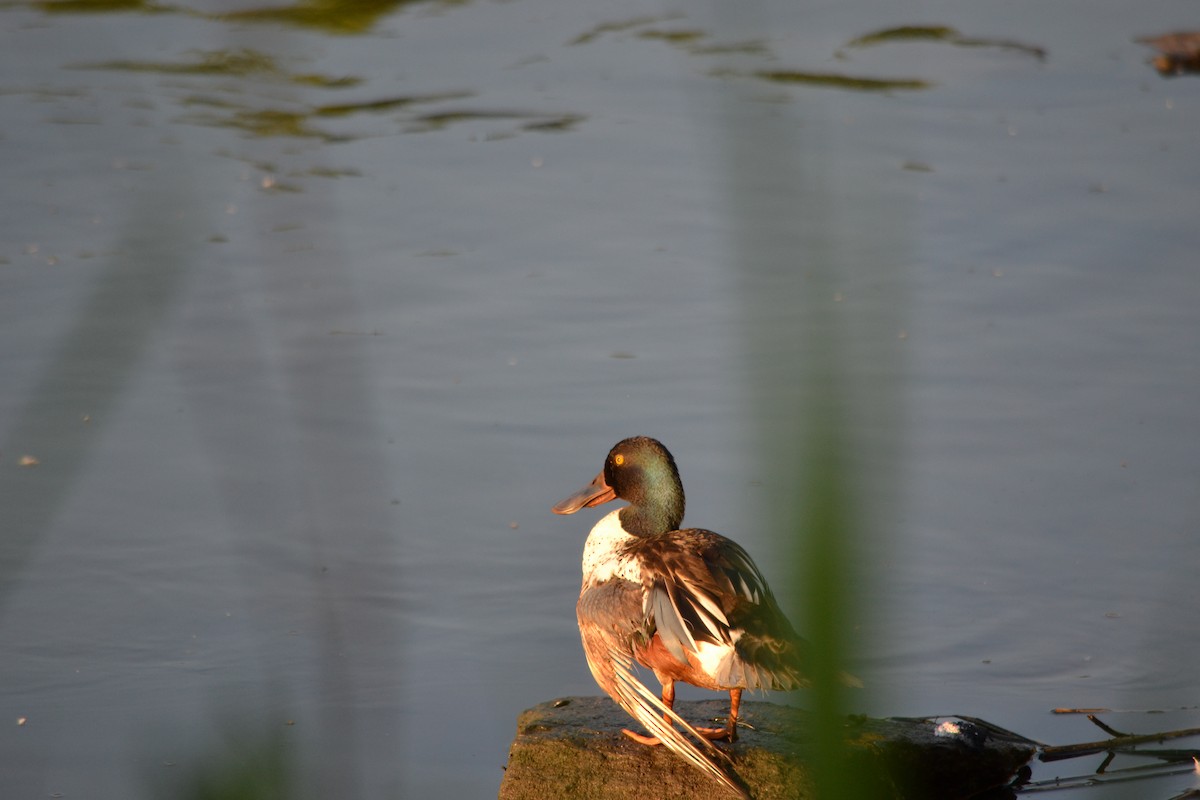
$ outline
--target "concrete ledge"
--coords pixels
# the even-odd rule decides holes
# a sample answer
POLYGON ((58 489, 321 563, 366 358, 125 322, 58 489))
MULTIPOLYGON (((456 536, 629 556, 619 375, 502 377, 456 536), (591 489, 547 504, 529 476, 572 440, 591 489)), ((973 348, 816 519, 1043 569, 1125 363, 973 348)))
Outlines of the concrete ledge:
MULTIPOLYGON (((607 697, 571 697, 543 703, 520 714, 498 800, 605 800, 616 797, 659 798, 718 798, 727 795, 712 779, 663 748, 634 744, 619 731, 637 725, 607 697)), ((1005 784, 1035 753, 1035 744, 1020 737, 956 718, 882 719, 855 717, 847 719, 847 734, 855 767, 871 777, 875 797, 908 800, 961 800, 1005 784)), ((742 719, 753 728, 739 728, 739 742, 722 748, 732 756, 736 771, 757 800, 789 800, 811 796, 811 782, 804 762, 806 711, 765 702, 742 702, 742 719)), ((678 702, 675 709, 695 724, 727 714, 727 701, 678 702)))

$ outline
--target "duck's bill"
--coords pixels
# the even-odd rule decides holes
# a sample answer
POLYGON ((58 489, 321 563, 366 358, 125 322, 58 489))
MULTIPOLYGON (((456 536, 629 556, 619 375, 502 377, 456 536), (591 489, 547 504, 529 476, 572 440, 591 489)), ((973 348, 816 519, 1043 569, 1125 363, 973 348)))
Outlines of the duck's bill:
POLYGON ((615 492, 605 481, 603 472, 600 472, 592 482, 558 503, 552 509, 553 513, 565 515, 571 514, 585 507, 592 507, 615 499, 615 492))

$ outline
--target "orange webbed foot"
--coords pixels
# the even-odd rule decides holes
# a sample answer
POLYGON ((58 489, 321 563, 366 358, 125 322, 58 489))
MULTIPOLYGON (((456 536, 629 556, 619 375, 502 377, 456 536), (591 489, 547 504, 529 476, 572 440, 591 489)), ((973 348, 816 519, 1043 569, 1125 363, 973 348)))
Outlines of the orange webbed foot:
MULTIPOLYGON (((711 728, 695 727, 696 732, 705 738, 714 741, 720 741, 737 742, 736 731, 728 728, 711 728)), ((657 746, 662 744, 660 738, 643 735, 627 729, 623 729, 622 733, 634 741, 647 746, 657 746)))
POLYGON ((707 739, 714 741, 724 741, 735 742, 737 738, 736 735, 736 729, 726 728, 710 728, 696 727, 695 730, 701 735, 707 739))
POLYGON ((649 746, 656 746, 661 745, 661 740, 655 737, 646 736, 627 729, 622 729, 622 733, 638 743, 649 746))

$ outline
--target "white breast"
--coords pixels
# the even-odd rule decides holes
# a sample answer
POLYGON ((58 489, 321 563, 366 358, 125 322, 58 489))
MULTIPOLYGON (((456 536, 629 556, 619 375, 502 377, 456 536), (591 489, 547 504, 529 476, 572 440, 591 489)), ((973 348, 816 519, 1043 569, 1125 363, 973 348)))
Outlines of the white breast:
POLYGON ((641 569, 635 558, 623 555, 624 546, 636 538, 622 529, 619 517, 620 508, 604 517, 593 527, 585 543, 582 560, 583 582, 584 587, 601 583, 615 577, 641 584, 641 569))

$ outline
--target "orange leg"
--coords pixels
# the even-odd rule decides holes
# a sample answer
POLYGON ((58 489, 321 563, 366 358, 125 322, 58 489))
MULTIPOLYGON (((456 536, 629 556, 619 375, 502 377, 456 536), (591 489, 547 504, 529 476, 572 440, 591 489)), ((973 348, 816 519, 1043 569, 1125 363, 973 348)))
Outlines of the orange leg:
MULTIPOLYGON (((701 735, 710 740, 726 740, 732 742, 737 740, 736 728, 742 690, 733 688, 730 692, 730 713, 725 728, 708 728, 696 727, 695 730, 701 735)), ((661 744, 659 739, 634 732, 627 729, 622 729, 624 734, 635 741, 646 745, 655 746, 661 744)), ((673 710, 673 704, 675 697, 674 682, 669 680, 663 683, 662 699, 667 708, 673 710)), ((669 716, 664 714, 664 721, 669 727, 672 723, 669 716)))
POLYGON ((696 728, 697 732, 710 740, 735 742, 737 738, 736 729, 742 690, 738 689, 730 689, 730 711, 725 728, 696 728))
POLYGON ((728 741, 733 742, 737 742, 737 721, 739 712, 742 689, 730 689, 730 713, 727 722, 726 732, 728 741))

